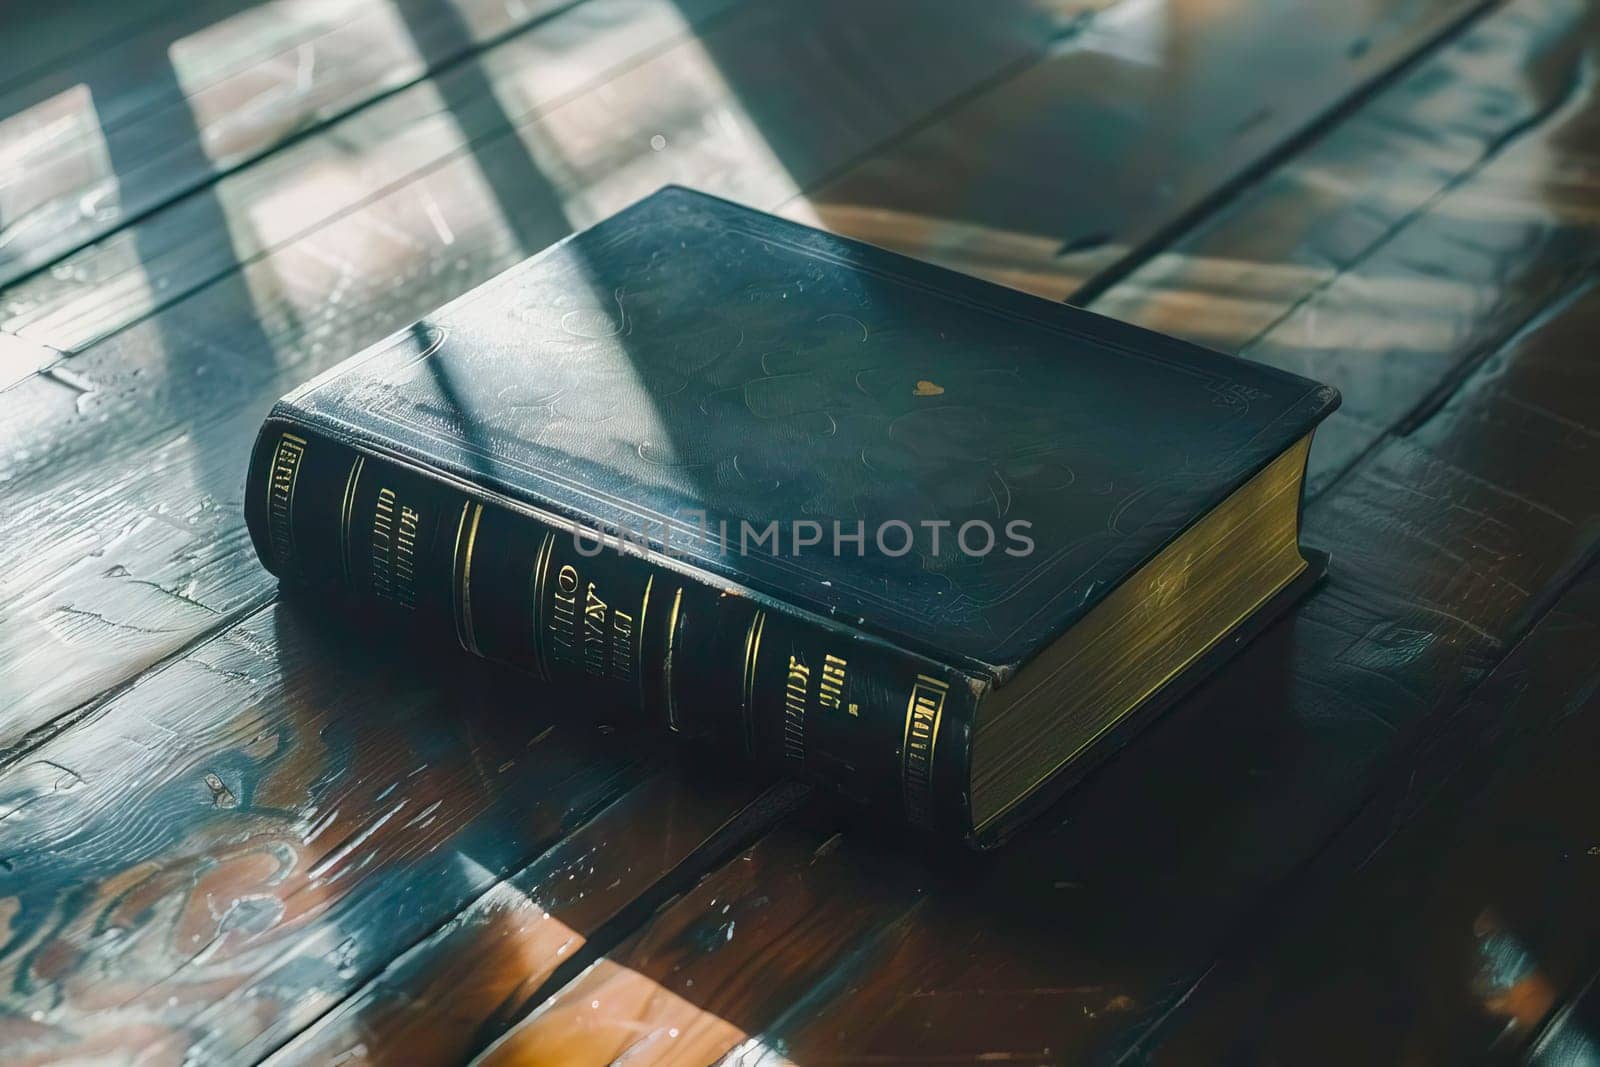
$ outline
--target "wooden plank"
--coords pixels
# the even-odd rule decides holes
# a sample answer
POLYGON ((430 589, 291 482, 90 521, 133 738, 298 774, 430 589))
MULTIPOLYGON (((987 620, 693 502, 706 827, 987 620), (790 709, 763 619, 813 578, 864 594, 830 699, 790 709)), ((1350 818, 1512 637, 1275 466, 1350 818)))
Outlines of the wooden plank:
MULTIPOLYGON (((1309 883, 1262 923, 1270 936, 1227 959, 1207 976, 1177 1014, 1143 1042, 1152 1060, 1165 1063, 1264 1062, 1508 1062, 1523 1052, 1591 978, 1600 926, 1591 904, 1600 888, 1600 865, 1591 861, 1600 830, 1592 763, 1600 736, 1600 569, 1591 566, 1393 784, 1392 794, 1376 797, 1302 882, 1309 883)), ((1507 399, 1529 401, 1515 385, 1497 389, 1507 399)), ((1545 1045, 1569 1046, 1582 1028, 1569 1026, 1570 1034, 1545 1045)), ((1525 419, 1508 404, 1501 414, 1525 419)), ((1542 374, 1534 387, 1556 384, 1542 374)))
MULTIPOLYGON (((112 232, 146 212, 266 154, 279 145, 469 54, 482 43, 499 39, 573 4, 574 0, 538 0, 514 5, 488 0, 397 0, 333 0, 312 4, 281 0, 250 4, 233 0, 187 5, 141 27, 110 49, 87 51, 0 94, 0 157, 7 165, 0 173, 0 286, 47 265, 66 252, 112 232)), ((76 18, 91 23, 101 17, 97 11, 77 11, 76 18)))
MULTIPOLYGON (((219 183, 213 195, 226 222, 206 225, 206 199, 189 197, 0 294, 0 328, 75 352, 213 281, 441 169, 470 174, 457 182, 491 182, 524 254, 629 202, 667 174, 704 182, 729 193, 775 202, 974 84, 1041 50, 1060 20, 1024 0, 1008 0, 982 15, 944 3, 949 21, 916 22, 894 30, 879 23, 905 14, 897 3, 877 7, 873 21, 845 21, 825 8, 808 19, 792 0, 591 0, 581 6, 339 122, 325 135, 298 142, 219 183), (705 157, 724 153, 719 174, 705 157), (804 69, 810 82, 790 79, 804 69)), ((1110 0, 1072 0, 1062 10, 1089 10, 1110 0)))
POLYGON ((269 1063, 461 1063, 507 1024, 537 1007, 556 974, 581 958, 591 938, 632 919, 628 913, 661 892, 661 884, 676 872, 703 872, 721 841, 737 841, 745 822, 762 823, 791 800, 795 787, 778 787, 755 803, 753 789, 741 783, 723 782, 691 762, 692 775, 675 766, 646 779, 534 862, 491 888, 440 929, 397 958, 351 996, 270 1058, 269 1063))
POLYGON ((857 855, 846 862, 837 852, 838 837, 823 830, 809 829, 764 841, 715 872, 619 948, 591 966, 488 1049, 478 1062, 485 1065, 537 1063, 586 1064, 628 1060, 693 1067, 710 1062, 747 1035, 750 1026, 791 1006, 795 992, 806 988, 855 947, 876 916, 904 884, 891 867, 857 855), (858 877, 868 868, 883 876, 869 884, 858 877))
POLYGON ((1326 381, 1341 389, 1345 404, 1319 432, 1310 471, 1312 489, 1323 488, 1392 425, 1414 419, 1598 259, 1590 184, 1597 167, 1591 148, 1600 113, 1586 71, 1600 53, 1600 19, 1582 4, 1517 2, 1378 100, 1190 237, 1147 265, 1094 305, 1096 309, 1326 381))
POLYGON ((865 240, 1059 300, 1191 215, 1319 117, 1347 106, 1349 95, 1492 4, 1432 0, 1403 6, 1281 3, 1128 5, 1107 16, 1042 62, 837 178, 791 207, 791 213, 865 240))
POLYGON ((226 217, 223 226, 205 225, 206 197, 188 197, 68 258, 53 271, 34 276, 0 294, 0 312, 5 328, 72 351, 178 300, 203 285, 409 181, 455 156, 469 155, 471 144, 504 133, 509 123, 527 118, 684 39, 701 21, 733 6, 732 1, 683 4, 599 0, 558 16, 467 63, 400 92, 333 125, 326 135, 302 140, 219 182, 211 198, 226 217))
POLYGON ((33 4, 21 9, 15 4, 9 12, 8 28, 24 46, 9 57, 6 69, 0 76, 0 93, 9 92, 47 75, 51 69, 96 52, 103 55, 114 43, 125 42, 152 23, 174 18, 187 5, 176 0, 164 0, 138 5, 89 0, 71 5, 33 4))
POLYGON ((1600 986, 1599 974, 1591 976, 1587 984, 1576 993, 1571 1001, 1561 1007, 1529 1054, 1527 1062, 1535 1067, 1585 1067, 1600 1058, 1600 1043, 1595 1036, 1600 1030, 1600 986))
MULTIPOLYGON (((980 54, 998 64, 1014 59, 1019 24, 1047 31, 1026 9, 985 35, 956 18, 898 36, 901 100, 875 107, 885 76, 836 40, 855 34, 854 6, 784 0, 722 24, 720 50, 737 53, 762 41, 763 79, 736 96, 699 40, 690 39, 608 80, 566 79, 586 89, 512 134, 478 143, 82 354, 56 361, 6 390, 0 410, 1 470, 9 505, 0 516, 0 587, 11 610, 0 626, 0 650, 12 668, 0 692, 9 708, 0 729, 0 749, 26 742, 30 732, 260 603, 273 584, 250 554, 242 523, 240 478, 255 429, 272 399, 354 351, 405 325, 568 231, 572 218, 608 213, 671 179, 770 204, 913 119, 917 100, 934 107, 964 83, 983 70, 980 54), (807 100, 808 122, 785 133, 785 160, 778 159, 749 116, 778 112, 799 95, 807 100), (817 55, 854 55, 862 65, 819 71, 817 55), (656 152, 650 139, 662 130, 672 143, 656 152), (496 188, 521 176, 520 186, 501 196, 496 188)), ((356 152, 349 172, 302 168, 291 181, 246 189, 240 210, 253 217, 299 218, 325 180, 337 185, 366 166, 356 152)), ((374 169, 357 185, 368 189, 389 157, 379 141, 374 169)), ((572 55, 610 65, 615 54, 599 46, 572 55)), ((215 189, 217 200, 230 203, 230 178, 215 189)), ((631 0, 609 9, 616 15, 641 6, 631 0)))
MULTIPOLYGON (((668 790, 645 776, 657 741, 545 714, 546 698, 523 677, 471 668, 382 634, 352 634, 307 605, 274 605, 118 695, 99 716, 45 746, 0 778, 0 895, 8 929, 0 976, 9 994, 0 1034, 8 1063, 82 1061, 137 1045, 152 1059, 233 1062, 257 1059, 340 1001, 346 993, 467 904, 501 899, 519 884, 502 879, 560 842, 529 870, 544 873, 538 902, 566 934, 520 939, 499 978, 550 968, 616 911, 671 871, 756 795, 751 786, 698 773, 698 791, 668 790), (605 809, 614 798, 644 782, 633 803, 605 809)), ((482 972, 480 991, 499 980, 482 972)))
MULTIPOLYGON (((1573 486, 1594 417, 1582 409, 1597 384, 1572 359, 1571 337, 1586 336, 1600 307, 1592 293, 1560 300, 1600 249, 1584 196, 1595 161, 1586 148, 1594 98, 1567 90, 1595 40, 1591 13, 1574 4, 1518 4, 1495 28, 1462 44, 1466 56, 1515 45, 1535 73, 1507 91, 1483 91, 1479 149, 1458 154, 1459 183, 1440 177, 1407 208, 1338 254, 1356 282, 1375 292, 1395 268, 1394 248, 1421 259, 1446 292, 1461 286, 1452 324, 1419 349, 1438 376, 1401 379, 1399 417, 1449 382, 1512 324, 1536 319, 1555 297, 1560 310, 1485 366, 1458 400, 1371 455, 1310 508, 1308 540, 1333 548, 1338 567, 1328 587, 1212 686, 1064 804, 1031 844, 910 908, 891 906, 877 920, 873 957, 848 959, 826 978, 828 1008, 775 1019, 732 1059, 786 1050, 796 1059, 974 1057, 1063 1058, 1127 1046, 1184 992, 1258 900, 1316 850, 1431 717, 1454 707, 1556 590, 1574 559, 1593 549, 1594 485, 1573 486), (1544 390, 1577 406, 1518 420, 1516 433, 1487 431, 1518 409, 1492 387, 1509 366, 1544 369, 1544 390), (1459 211, 1497 204, 1496 240, 1463 247, 1459 211), (1499 133, 1491 117, 1526 113, 1499 133)), ((1266 326, 1334 289, 1312 274, 1296 292, 1267 263, 1266 326)), ((1344 315, 1316 335, 1318 353, 1370 349, 1351 342, 1382 336, 1366 317, 1344 315)), ((1393 160, 1398 174, 1429 173, 1438 159, 1417 136, 1419 161, 1393 160)), ((1410 86, 1414 130, 1440 100, 1410 86)), ((1391 161, 1393 141, 1369 143, 1370 158, 1391 161)), ((925 886, 946 876, 906 860, 925 886)), ((1260 209, 1269 216, 1285 209, 1270 189, 1260 209)), ((1303 255, 1327 245, 1313 224, 1303 255)), ((1309 224, 1329 217, 1313 205, 1299 205, 1309 224)), ((1418 82, 1435 81, 1448 66, 1418 72, 1418 82)), ((1447 80, 1441 96, 1475 90, 1447 80)))
MULTIPOLYGON (((1539 732, 1597 709, 1569 706, 1589 700, 1595 687, 1588 635, 1600 596, 1590 574, 1429 746, 1391 791, 1370 801, 1360 822, 1342 832, 1338 848, 1314 869, 1308 902, 1295 897, 1283 922, 1308 932, 1210 977, 1186 1013, 1200 1020, 1165 1043, 1180 1060, 1194 1047, 1216 1048, 1252 1027, 1239 1016, 1257 1018, 1263 1041, 1285 1048, 1295 1018, 1329 1050, 1363 1048, 1376 1057, 1431 1048, 1440 1063, 1525 1046, 1540 1019, 1501 1010, 1532 1011, 1520 997, 1467 980, 1461 969, 1483 961, 1466 948, 1470 937, 1486 949, 1505 940, 1475 921, 1460 923, 1462 908, 1498 901, 1496 911, 1524 914, 1549 907, 1551 920, 1564 916, 1555 897, 1536 905, 1516 893, 1565 892, 1569 878, 1551 870, 1543 877, 1504 857, 1488 862, 1483 853, 1509 847, 1503 840, 1474 841, 1471 820, 1456 815, 1474 783, 1507 758, 1510 746, 1554 743, 1539 732), (1425 805, 1433 805, 1423 821, 1389 842, 1390 834, 1425 805), (1486 881, 1490 872, 1517 872, 1512 884, 1486 881), (1261 1015, 1268 997, 1279 1014, 1269 1026, 1261 1015), (1368 865, 1348 887, 1341 877, 1357 864, 1368 865), (1390 961, 1382 981, 1371 973, 1378 959, 1390 961)), ((1557 512, 1564 510, 1584 467, 1537 462, 1548 442, 1563 434, 1570 449, 1593 449, 1597 438, 1586 413, 1600 377, 1586 355, 1600 315, 1592 295, 1538 328, 1535 342, 1485 364, 1472 388, 1453 398, 1441 413, 1461 426, 1449 446, 1496 484, 1512 486, 1528 503, 1557 512)), ((1542 946, 1581 944, 1587 916, 1567 915, 1560 930, 1542 935, 1538 985, 1555 997, 1592 963, 1542 946)), ((1531 775, 1552 789, 1568 783, 1567 805, 1543 804, 1536 818, 1548 828, 1563 818, 1582 819, 1577 782, 1544 762, 1531 775)), ((1516 785, 1495 786, 1491 801, 1477 799, 1472 810, 1498 831, 1502 827, 1485 813, 1512 808, 1513 794, 1551 799, 1517 772, 1516 785)), ((1564 140, 1580 156, 1592 142, 1593 115, 1579 115, 1567 124, 1564 140)), ((1435 421, 1412 434, 1425 447, 1437 448, 1435 421)), ((1574 739, 1553 744, 1564 750, 1587 751, 1574 739)), ((1543 830, 1527 839, 1535 844, 1551 840, 1543 830)), ((1540 855, 1547 868, 1565 860, 1540 855)))
POLYGON ((61 359, 64 353, 0 330, 0 393, 7 387, 55 364, 61 359))

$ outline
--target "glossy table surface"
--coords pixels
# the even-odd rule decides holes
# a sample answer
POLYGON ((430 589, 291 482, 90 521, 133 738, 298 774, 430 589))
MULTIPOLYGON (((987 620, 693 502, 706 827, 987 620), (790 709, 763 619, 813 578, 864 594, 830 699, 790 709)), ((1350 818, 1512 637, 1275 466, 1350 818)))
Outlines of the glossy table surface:
POLYGON ((6 7, 0 81, 0 1063, 774 1064, 1600 1062, 1600 562, 1600 9, 1590 0, 419 0, 65 0, 6 7), (1004 850, 979 858, 939 855, 866 826, 793 785, 757 780, 651 737, 600 729, 491 666, 364 633, 278 589, 251 552, 242 521, 242 472, 256 426, 277 395, 538 249, 670 180, 1334 383, 1346 398, 1312 455, 1304 539, 1334 555, 1330 580, 1004 850))

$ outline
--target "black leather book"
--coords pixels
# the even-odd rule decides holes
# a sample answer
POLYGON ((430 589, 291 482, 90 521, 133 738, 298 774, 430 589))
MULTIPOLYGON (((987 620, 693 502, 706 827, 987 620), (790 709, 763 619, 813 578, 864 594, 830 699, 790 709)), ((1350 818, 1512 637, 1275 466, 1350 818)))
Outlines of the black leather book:
POLYGON ((708 736, 923 827, 990 844, 1232 647, 1318 572, 1319 559, 1298 546, 1298 520, 1309 435, 1338 402, 1331 388, 681 189, 669 188, 535 256, 280 400, 264 423, 249 472, 246 518, 260 558, 284 581, 349 588, 381 612, 433 625, 469 651, 527 669, 610 717, 634 715, 686 735, 708 736))

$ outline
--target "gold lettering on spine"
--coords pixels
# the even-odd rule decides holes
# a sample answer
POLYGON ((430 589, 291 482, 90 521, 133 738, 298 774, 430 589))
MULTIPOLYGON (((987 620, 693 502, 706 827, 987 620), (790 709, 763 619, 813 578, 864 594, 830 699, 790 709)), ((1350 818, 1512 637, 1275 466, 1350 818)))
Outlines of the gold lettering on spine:
POLYGON ((566 563, 557 573, 556 586, 552 599, 552 610, 549 625, 549 632, 558 650, 564 652, 569 659, 577 657, 577 591, 579 584, 579 576, 575 567, 566 563))
POLYGON ((591 582, 587 585, 583 614, 582 657, 585 671, 592 676, 603 676, 606 672, 607 644, 606 640, 608 605, 597 593, 595 583, 591 582))
MULTIPOLYGON (((846 684, 846 675, 847 661, 830 653, 825 655, 819 689, 819 702, 823 707, 836 710, 843 706, 842 699, 846 684)), ((848 713, 853 716, 859 716, 859 706, 852 702, 848 707, 848 713)))
POLYGON ((555 536, 552 531, 546 530, 535 560, 533 571, 532 628, 536 664, 541 678, 548 682, 551 677, 543 630, 547 624, 545 614, 545 592, 555 536))
POLYGON ((392 489, 383 486, 379 492, 375 507, 371 541, 371 584, 375 594, 386 599, 395 599, 393 575, 394 533, 396 495, 392 489))
POLYGON ((360 477, 364 463, 364 457, 358 455, 353 463, 348 476, 343 498, 340 519, 340 546, 343 575, 347 586, 353 586, 352 567, 352 550, 351 531, 353 523, 355 501, 360 477))
POLYGON ((274 453, 267 486, 267 515, 268 535, 274 558, 283 570, 293 570, 297 568, 292 519, 293 513, 294 492, 306 445, 305 439, 285 431, 281 436, 274 453))
POLYGON ((400 520, 395 542, 394 559, 394 585, 395 599, 404 607, 411 610, 415 605, 415 555, 420 516, 419 512, 408 506, 402 506, 400 514, 400 520))
POLYGON ((918 674, 908 702, 902 750, 902 781, 904 802, 908 817, 914 824, 926 827, 931 824, 933 761, 948 685, 936 679, 918 674))
POLYGON ((462 647, 473 654, 482 655, 475 636, 471 605, 471 568, 476 536, 484 507, 469 500, 464 503, 458 527, 454 550, 455 595, 454 600, 457 635, 462 647))
POLYGON ((784 720, 783 741, 785 757, 801 762, 805 759, 805 723, 811 672, 809 667, 792 654, 789 658, 785 686, 783 716, 784 720))
POLYGON ((398 506, 395 491, 383 486, 379 491, 375 506, 371 538, 371 589, 376 596, 396 602, 408 610, 415 607, 415 554, 420 518, 420 513, 408 506, 398 506))
POLYGON ((677 714, 673 681, 673 672, 675 648, 679 625, 679 616, 683 591, 681 586, 675 594, 669 617, 667 646, 663 662, 663 679, 664 699, 669 727, 675 732, 680 730, 677 714))
POLYGON ((741 711, 743 719, 745 749, 747 754, 754 755, 754 721, 753 700, 756 671, 766 612, 758 610, 752 619, 746 637, 741 692, 741 711))

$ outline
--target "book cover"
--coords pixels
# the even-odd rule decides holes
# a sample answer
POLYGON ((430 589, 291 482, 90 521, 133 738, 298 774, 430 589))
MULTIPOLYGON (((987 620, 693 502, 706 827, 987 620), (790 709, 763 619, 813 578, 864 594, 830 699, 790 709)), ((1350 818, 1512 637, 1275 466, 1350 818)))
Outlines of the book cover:
POLYGON ((976 709, 1179 538, 1302 441, 1338 401, 1329 387, 1062 305, 1057 305, 683 189, 668 188, 506 272, 282 399, 267 418, 252 464, 246 516, 261 559, 285 581, 345 584, 389 612, 431 616, 467 650, 517 665, 679 732, 727 737, 749 753, 923 825, 973 836, 970 752, 976 709))

